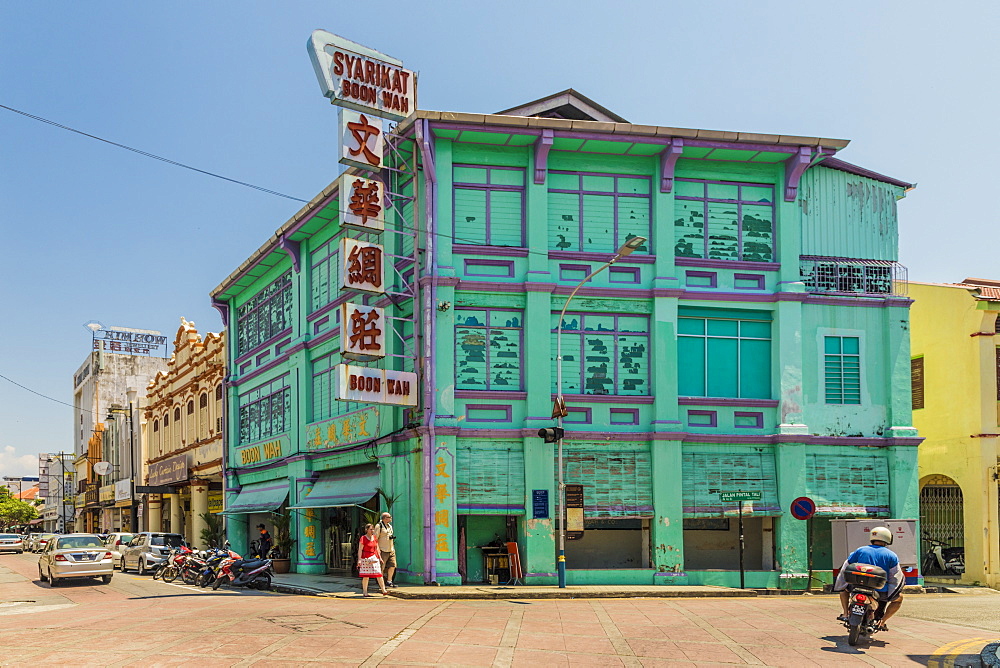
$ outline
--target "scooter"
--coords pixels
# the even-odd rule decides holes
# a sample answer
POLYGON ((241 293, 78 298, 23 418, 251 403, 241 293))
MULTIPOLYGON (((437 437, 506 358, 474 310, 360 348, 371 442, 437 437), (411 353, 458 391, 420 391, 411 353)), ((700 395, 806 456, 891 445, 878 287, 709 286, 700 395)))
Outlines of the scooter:
POLYGON ((270 559, 230 559, 222 560, 219 573, 212 585, 213 590, 217 590, 227 579, 232 586, 269 591, 273 574, 272 563, 270 559))
POLYGON ((205 563, 200 572, 197 579, 198 586, 204 588, 212 584, 217 578, 220 568, 222 562, 227 559, 240 559, 239 555, 234 552, 218 548, 211 548, 207 552, 205 563))
POLYGON ((848 643, 852 646, 857 645, 862 637, 871 637, 881 629, 881 621, 885 608, 885 601, 881 600, 879 589, 885 585, 888 576, 884 569, 874 565, 860 564, 848 564, 844 574, 846 582, 851 585, 847 619, 843 624, 849 630, 848 643))
POLYGON ((924 540, 930 547, 924 557, 922 567, 924 575, 933 573, 951 575, 960 575, 964 573, 965 569, 964 547, 953 547, 944 542, 932 538, 928 533, 924 531, 924 540))

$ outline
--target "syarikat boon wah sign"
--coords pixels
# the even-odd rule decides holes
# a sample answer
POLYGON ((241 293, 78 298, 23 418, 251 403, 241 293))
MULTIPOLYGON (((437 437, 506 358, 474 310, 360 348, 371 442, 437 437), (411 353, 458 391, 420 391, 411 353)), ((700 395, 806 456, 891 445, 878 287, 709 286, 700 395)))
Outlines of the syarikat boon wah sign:
POLYGON ((416 110, 416 73, 402 68, 402 61, 323 30, 315 30, 310 37, 307 47, 324 96, 330 99, 332 104, 395 120, 402 120, 416 110))

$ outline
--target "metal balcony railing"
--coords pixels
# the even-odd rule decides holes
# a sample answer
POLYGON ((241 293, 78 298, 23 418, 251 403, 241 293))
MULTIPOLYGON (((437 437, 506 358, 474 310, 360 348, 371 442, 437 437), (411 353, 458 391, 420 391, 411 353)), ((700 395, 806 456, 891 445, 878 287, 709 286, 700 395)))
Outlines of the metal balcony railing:
POLYGON ((815 256, 800 256, 800 274, 808 292, 815 293, 830 293, 844 295, 883 295, 905 296, 907 289, 907 271, 905 267, 894 261, 815 256))

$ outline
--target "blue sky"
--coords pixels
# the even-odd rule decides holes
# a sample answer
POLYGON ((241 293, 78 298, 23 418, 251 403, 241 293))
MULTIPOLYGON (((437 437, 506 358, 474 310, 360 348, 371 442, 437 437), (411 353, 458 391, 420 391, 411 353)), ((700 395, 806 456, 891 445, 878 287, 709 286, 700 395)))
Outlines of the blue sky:
MULTIPOLYGON (((72 2, 0 4, 0 102, 101 137, 307 200, 337 177, 335 111, 321 96, 304 46, 312 29, 324 28, 403 59, 419 76, 420 108, 491 113, 571 86, 637 123, 852 139, 840 158, 919 185, 900 205, 901 258, 912 280, 950 282, 970 276, 1000 278, 995 261, 996 217, 992 202, 994 166, 986 160, 1000 98, 996 82, 1000 4, 982 2, 949 6, 946 17, 930 2, 626 2, 503 2, 366 3, 302 2, 181 3, 72 2)), ((0 110, 0 225, 3 231, 0 296, 7 325, 0 330, 0 374, 71 404, 71 376, 89 350, 88 321, 161 330, 172 338, 183 315, 205 332, 222 327, 207 294, 299 208, 301 204, 167 165, 0 110)), ((35 453, 71 449, 71 410, 0 380, 0 475, 30 474, 35 453)))

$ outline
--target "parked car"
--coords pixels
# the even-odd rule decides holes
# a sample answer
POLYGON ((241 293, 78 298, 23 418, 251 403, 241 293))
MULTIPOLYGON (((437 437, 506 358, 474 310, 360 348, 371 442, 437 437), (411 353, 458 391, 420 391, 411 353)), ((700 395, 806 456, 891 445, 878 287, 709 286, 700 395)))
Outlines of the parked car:
POLYGON ((23 553, 25 547, 22 537, 17 534, 0 534, 0 552, 5 551, 12 551, 19 554, 23 553))
POLYGON ((181 534, 156 532, 142 532, 134 536, 127 546, 123 546, 119 563, 120 569, 124 574, 128 568, 135 568, 140 575, 145 575, 157 564, 166 559, 171 548, 186 546, 186 542, 181 534))
POLYGON ((66 534, 52 537, 47 543, 39 558, 38 565, 39 580, 48 581, 52 588, 68 578, 93 577, 100 577, 105 585, 110 583, 113 575, 113 561, 110 553, 96 534, 66 534))
POLYGON ((49 533, 43 533, 37 535, 32 544, 32 552, 41 553, 45 548, 50 539, 55 536, 55 534, 49 533))
POLYGON ((113 561, 116 568, 120 563, 122 553, 130 541, 134 538, 134 534, 130 533, 112 533, 105 539, 104 543, 107 548, 112 554, 113 561))

